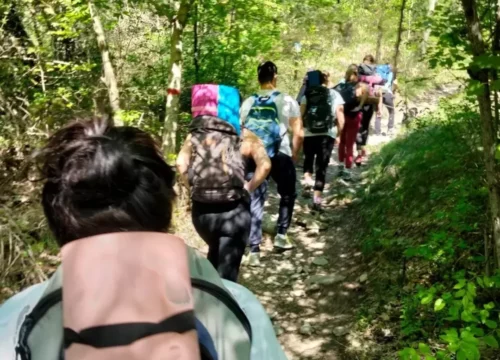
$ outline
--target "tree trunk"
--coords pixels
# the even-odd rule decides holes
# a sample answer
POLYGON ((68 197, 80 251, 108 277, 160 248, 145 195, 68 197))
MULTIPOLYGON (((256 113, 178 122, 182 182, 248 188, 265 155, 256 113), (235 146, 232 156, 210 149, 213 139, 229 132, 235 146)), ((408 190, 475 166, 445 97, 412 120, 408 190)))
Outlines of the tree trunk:
POLYGON ((381 63, 382 51, 382 42, 384 33, 383 20, 384 18, 383 13, 381 13, 377 25, 377 37, 376 54, 376 58, 377 62, 381 63))
POLYGON ((110 59, 109 50, 107 45, 103 26, 92 1, 89 1, 88 5, 93 22, 98 44, 102 59, 104 76, 103 81, 107 86, 110 105, 113 117, 114 124, 118 126, 123 126, 123 122, 121 118, 121 112, 119 100, 119 92, 117 82, 112 64, 110 59))
POLYGON ((196 83, 199 83, 199 75, 200 71, 199 58, 199 44, 198 27, 199 17, 198 8, 198 4, 194 4, 194 14, 193 45, 194 66, 195 70, 195 79, 196 83))
MULTIPOLYGON (((500 0, 497 0, 496 11, 496 18, 494 30, 493 44, 492 46, 494 55, 498 56, 500 53, 500 0)), ((495 122, 498 127, 500 117, 499 100, 498 95, 498 91, 494 90, 494 106, 495 122)), ((498 81, 498 71, 496 68, 492 70, 492 77, 494 81, 498 81)))
POLYGON ((173 28, 171 40, 168 86, 166 97, 166 113, 162 138, 162 145, 163 151, 167 154, 175 154, 176 150, 176 136, 179 112, 179 103, 181 90, 182 72, 182 35, 187 21, 190 8, 194 0, 181 0, 179 6, 176 16, 172 20, 172 24, 173 28))
POLYGON ((394 78, 396 78, 398 74, 398 60, 400 52, 400 48, 402 37, 404 18, 404 14, 406 6, 407 0, 402 0, 402 2, 400 10, 400 16, 398 29, 397 40, 395 46, 395 51, 393 63, 393 68, 394 78))
MULTIPOLYGON (((483 85, 482 90, 477 96, 479 105, 481 124, 481 134, 484 151, 484 159, 486 171, 486 177, 489 190, 489 201, 492 225, 492 234, 495 251, 497 269, 500 265, 500 189, 498 183, 495 157, 498 125, 494 120, 492 113, 492 108, 489 83, 489 73, 487 69, 468 71, 472 79, 480 81, 483 85)), ((478 17, 476 4, 475 0, 462 0, 462 5, 464 10, 469 38, 472 46, 472 51, 475 58, 486 53, 486 47, 481 32, 481 25, 478 17)))
POLYGON ((411 27, 412 17, 412 13, 414 2, 413 0, 410 0, 410 5, 408 13, 408 20, 407 37, 407 42, 410 42, 411 38, 411 27))
MULTIPOLYGON (((431 32, 431 28, 428 26, 424 31, 423 35, 423 39, 421 45, 421 55, 423 56, 426 54, 428 42, 430 37, 431 32)), ((431 18, 434 12, 437 2, 437 0, 429 0, 427 15, 427 18, 431 18)))

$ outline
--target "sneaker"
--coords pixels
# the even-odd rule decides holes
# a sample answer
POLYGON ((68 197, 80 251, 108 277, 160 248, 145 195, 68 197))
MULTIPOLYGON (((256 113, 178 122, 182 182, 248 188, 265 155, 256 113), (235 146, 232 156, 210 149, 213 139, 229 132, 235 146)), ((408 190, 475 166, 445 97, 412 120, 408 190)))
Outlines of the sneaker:
POLYGON ((342 176, 342 179, 345 181, 349 182, 353 180, 351 172, 347 170, 345 170, 342 176))
POLYGON ((321 204, 317 203, 313 203, 312 206, 312 211, 314 212, 323 213, 323 210, 321 204))
POLYGON ((294 248, 295 247, 287 235, 277 234, 274 240, 273 244, 275 248, 278 248, 284 250, 289 250, 294 248))
POLYGON ((364 159, 363 155, 360 154, 359 156, 358 154, 354 161, 356 165, 357 166, 359 167, 363 165, 364 161, 364 159))
POLYGON ((248 254, 247 262, 248 266, 253 267, 259 267, 261 266, 260 257, 260 252, 252 252, 248 254))
POLYGON ((306 177, 303 181, 303 184, 304 188, 311 188, 313 187, 315 183, 313 179, 311 178, 307 178, 306 180, 306 177))
POLYGON ((345 170, 345 166, 343 165, 339 165, 338 168, 338 172, 337 176, 340 177, 342 177, 344 174, 345 170))
POLYGON ((387 135, 387 136, 391 138, 395 136, 395 133, 393 129, 389 129, 387 135))

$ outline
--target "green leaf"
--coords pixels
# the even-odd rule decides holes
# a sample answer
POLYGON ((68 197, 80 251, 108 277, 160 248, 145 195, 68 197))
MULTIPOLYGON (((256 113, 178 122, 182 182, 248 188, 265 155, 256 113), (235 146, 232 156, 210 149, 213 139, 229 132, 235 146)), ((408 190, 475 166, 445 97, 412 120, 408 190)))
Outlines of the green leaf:
POLYGON ((437 359, 440 360, 445 360, 449 359, 449 357, 445 352, 440 350, 441 351, 438 351, 436 355, 437 355, 437 359))
POLYGON ((484 343, 488 345, 489 347, 493 348, 498 349, 499 347, 498 341, 496 339, 493 335, 488 335, 483 338, 484 343))
POLYGON ((419 352, 423 355, 426 355, 431 354, 431 350, 430 350, 429 346, 423 343, 419 343, 418 348, 419 348, 419 352))
POLYGON ((496 329, 497 327, 497 323, 495 321, 491 320, 486 320, 484 323, 488 328, 492 329, 496 329))
POLYGON ((471 333, 475 335, 476 336, 480 337, 484 336, 484 330, 480 328, 473 326, 471 328, 471 333))
POLYGON ((480 353, 478 348, 476 344, 466 343, 465 342, 461 344, 460 350, 464 352, 467 360, 479 360, 480 358, 480 353))
POLYGON ((496 305, 492 302, 489 303, 484 305, 484 309, 489 310, 493 309, 495 306, 496 305))
POLYGON ((445 308, 446 304, 443 299, 440 298, 436 300, 434 306, 434 310, 437 312, 443 310, 445 308))
POLYGON ((464 279, 460 279, 458 283, 458 284, 455 285, 454 288, 455 289, 457 290, 463 288, 466 284, 466 280, 464 279))
POLYGON ((434 296, 433 294, 430 294, 426 295, 423 299, 422 297, 421 304, 426 305, 432 302, 434 296))
POLYGON ((460 350, 457 353, 457 360, 467 360, 467 358, 464 351, 460 350))
POLYGON ((467 292, 463 289, 458 291, 457 291, 454 296, 457 298, 459 298, 463 297, 466 293, 467 292))
POLYGON ((420 358, 418 354, 415 349, 411 348, 406 348, 399 352, 399 355, 402 360, 420 360, 420 358))

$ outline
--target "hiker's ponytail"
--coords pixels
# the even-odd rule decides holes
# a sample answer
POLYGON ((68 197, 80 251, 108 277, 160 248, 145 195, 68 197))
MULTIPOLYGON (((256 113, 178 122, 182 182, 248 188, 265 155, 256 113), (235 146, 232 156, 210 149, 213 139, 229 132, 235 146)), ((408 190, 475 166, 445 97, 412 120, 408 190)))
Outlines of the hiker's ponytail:
POLYGON ((49 140, 42 152, 42 173, 46 181, 43 189, 42 204, 51 229, 61 245, 76 239, 105 233, 125 231, 165 231, 171 222, 172 202, 175 196, 173 189, 175 174, 171 167, 166 164, 161 155, 158 147, 150 135, 136 128, 130 127, 112 127, 106 119, 95 118, 89 121, 78 121, 56 132, 49 140))

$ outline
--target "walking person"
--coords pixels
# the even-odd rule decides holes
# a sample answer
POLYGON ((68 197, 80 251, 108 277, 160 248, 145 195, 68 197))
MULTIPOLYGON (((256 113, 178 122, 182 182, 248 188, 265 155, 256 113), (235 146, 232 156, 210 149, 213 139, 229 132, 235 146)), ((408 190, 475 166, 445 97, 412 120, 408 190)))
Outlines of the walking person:
POLYGON ((376 104, 381 100, 376 96, 370 96, 368 87, 366 84, 359 82, 358 67, 350 65, 347 70, 344 82, 339 83, 334 89, 340 93, 344 101, 344 116, 345 120, 343 128, 339 124, 340 138, 338 155, 340 164, 338 175, 347 181, 353 180, 350 171, 354 160, 353 149, 359 133, 364 115, 363 110, 365 104, 369 105, 376 104))
POLYGON ((321 211, 322 194, 325 184, 326 173, 337 135, 337 130, 336 126, 342 128, 344 123, 344 101, 340 94, 336 91, 328 88, 330 81, 328 72, 320 72, 320 84, 316 86, 310 86, 305 93, 301 100, 301 113, 303 121, 305 135, 303 148, 304 156, 304 180, 306 191, 312 188, 314 191, 312 209, 316 211, 321 211), (314 171, 314 166, 316 171, 315 176, 315 180, 313 180, 312 175, 314 171))
MULTIPOLYGON (((255 133, 262 141, 272 162, 271 177, 277 184, 277 191, 280 196, 279 213, 277 224, 277 234, 274 239, 273 244, 275 248, 283 250, 293 249, 294 245, 286 234, 291 223, 296 196, 296 171, 295 166, 303 141, 303 130, 298 103, 292 97, 277 90, 278 68, 272 61, 260 63, 257 70, 260 90, 243 102, 240 113, 241 120, 245 127, 255 133), (290 129, 293 134, 291 143, 288 134, 290 129)), ((268 184, 264 182, 251 196, 251 213, 252 217, 250 235, 250 257, 249 264, 257 266, 260 264, 260 245, 262 241, 262 219, 268 184)))
MULTIPOLYGON (((361 166, 365 162, 367 153, 366 152, 366 147, 368 140, 370 126, 371 120, 375 112, 377 112, 377 117, 380 112, 382 101, 380 92, 377 93, 370 82, 369 94, 377 98, 377 101, 373 102, 368 102, 362 106, 362 118, 361 123, 356 140, 357 150, 358 153, 355 162, 357 166, 361 166)), ((374 77, 376 74, 376 63, 375 58, 371 55, 366 55, 363 60, 363 62, 359 67, 360 74, 361 72, 363 77, 374 77)))
POLYGON ((263 145, 256 135, 245 129, 240 138, 239 105, 239 94, 237 90, 223 86, 211 85, 194 86, 192 97, 194 118, 190 127, 190 133, 186 139, 177 159, 177 167, 184 181, 191 188, 192 200, 192 218, 195 229, 209 247, 208 258, 222 278, 236 282, 238 277, 241 262, 248 240, 251 221, 250 208, 250 193, 259 187, 265 180, 271 170, 271 163, 263 145), (246 166, 252 166, 253 174, 247 182, 245 179, 246 166))
MULTIPOLYGON (((387 64, 377 65, 377 73, 381 74, 381 75, 385 82, 383 86, 381 86, 381 90, 383 93, 383 100, 382 98, 383 105, 385 105, 387 109, 389 114, 388 123, 388 127, 387 136, 393 136, 394 127, 395 111, 394 106, 393 83, 393 78, 394 76, 391 65, 388 62, 387 64)), ((381 112, 376 116, 375 125, 375 135, 386 135, 386 133, 382 132, 381 120, 382 120, 381 112)))

